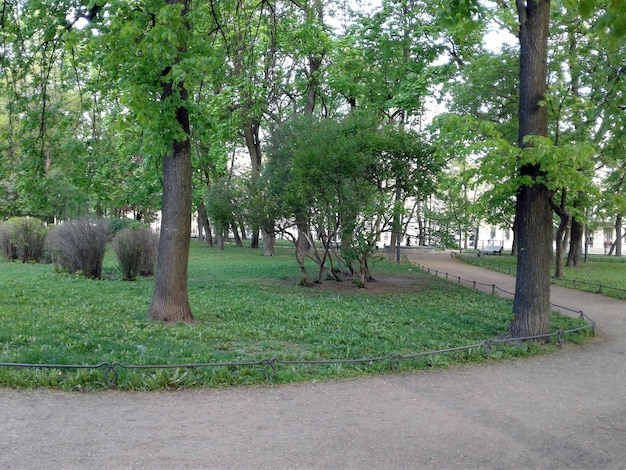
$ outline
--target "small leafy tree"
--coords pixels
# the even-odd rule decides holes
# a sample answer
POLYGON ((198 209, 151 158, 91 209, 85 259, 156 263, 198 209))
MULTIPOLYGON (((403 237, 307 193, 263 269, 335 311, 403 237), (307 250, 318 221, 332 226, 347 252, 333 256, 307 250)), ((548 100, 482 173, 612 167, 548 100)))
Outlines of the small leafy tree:
POLYGON ((392 217, 403 213, 400 209, 409 198, 415 198, 432 191, 434 177, 442 165, 421 142, 417 134, 388 125, 381 126, 380 121, 371 114, 354 111, 340 119, 318 119, 307 117, 292 120, 275 129, 266 148, 268 157, 264 176, 267 180, 267 199, 277 202, 264 204, 272 212, 275 220, 285 228, 297 227, 299 231, 297 238, 291 230, 284 230, 284 234, 293 238, 304 284, 308 282, 304 261, 307 257, 319 266, 318 282, 324 275, 339 280, 336 273, 339 267, 358 276, 357 284, 361 285, 373 279, 368 266, 368 258, 375 251, 377 238, 381 232, 391 229, 392 217), (313 234, 302 230, 303 226, 314 228, 318 243, 314 243, 313 234), (306 250, 296 241, 303 237, 309 242, 306 250), (308 220, 311 224, 301 224, 301 220, 308 220))
POLYGON ((112 245, 122 271, 124 280, 134 281, 138 275, 145 276, 149 276, 153 275, 156 261, 158 242, 158 237, 149 226, 139 223, 135 223, 119 231, 113 240, 112 245))
POLYGON ((88 278, 101 279, 103 261, 107 243, 109 239, 109 222, 103 219, 97 219, 85 217, 63 223, 51 230, 46 240, 46 244, 53 262, 59 270, 73 274, 80 272, 88 278))

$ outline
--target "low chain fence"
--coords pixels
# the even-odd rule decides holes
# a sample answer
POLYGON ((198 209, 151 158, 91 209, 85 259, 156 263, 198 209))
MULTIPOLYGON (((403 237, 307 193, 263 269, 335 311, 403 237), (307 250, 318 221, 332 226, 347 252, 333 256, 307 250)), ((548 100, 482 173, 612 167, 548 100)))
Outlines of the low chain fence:
MULTIPOLYGON (((600 284, 577 280, 562 278, 557 278, 552 275, 552 282, 561 284, 570 285, 572 288, 577 289, 581 286, 586 287, 584 288, 578 289, 587 292, 611 295, 610 293, 616 293, 618 298, 626 298, 626 289, 600 284)), ((455 253, 454 257, 468 263, 511 275, 516 275, 516 266, 508 265, 503 265, 498 263, 488 262, 483 258, 459 255, 455 253)))
POLYGON ((582 288, 583 291, 601 294, 605 294, 610 295, 614 293, 619 294, 615 297, 622 298, 626 298, 626 289, 618 288, 612 286, 608 286, 603 284, 597 284, 584 281, 568 279, 564 278, 559 278, 551 277, 555 283, 561 283, 571 285, 573 289, 578 289, 578 286, 585 286, 591 288, 591 289, 582 288))
MULTIPOLYGON (((398 368, 401 362, 413 360, 423 357, 473 350, 481 350, 485 357, 490 358, 494 345, 555 338, 559 347, 564 344, 566 335, 589 329, 595 334, 595 322, 582 311, 572 309, 551 303, 553 307, 576 314, 586 324, 577 328, 566 330, 560 330, 542 335, 512 338, 486 339, 473 344, 407 354, 399 354, 393 353, 378 357, 346 359, 294 360, 286 360, 275 358, 264 358, 256 361, 173 364, 131 365, 116 361, 112 362, 106 361, 95 364, 44 364, 10 363, 0 362, 0 367, 71 370, 90 369, 103 371, 104 379, 108 387, 113 388, 117 385, 119 371, 123 369, 130 370, 184 369, 207 368, 262 368, 265 381, 272 382, 277 366, 284 365, 290 366, 299 365, 307 366, 326 365, 337 365, 387 363, 390 370, 398 368)), ((515 295, 510 292, 500 288, 494 284, 486 284, 452 275, 446 272, 442 272, 416 264, 415 266, 430 274, 477 289, 481 287, 486 287, 490 289, 492 294, 500 294, 515 295)))

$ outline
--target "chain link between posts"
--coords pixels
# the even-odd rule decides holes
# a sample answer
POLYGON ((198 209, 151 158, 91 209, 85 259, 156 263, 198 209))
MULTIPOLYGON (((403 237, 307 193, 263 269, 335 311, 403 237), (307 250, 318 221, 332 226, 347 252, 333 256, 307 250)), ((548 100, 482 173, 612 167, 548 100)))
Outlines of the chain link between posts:
MULTIPOLYGON (((399 368, 401 361, 414 360, 420 358, 462 351, 481 350, 485 357, 491 357, 495 344, 514 343, 535 340, 544 340, 555 337, 559 348, 564 344, 566 335, 590 328, 595 335, 595 322, 580 310, 575 310, 554 304, 550 304, 555 308, 577 314, 586 324, 576 328, 564 331, 560 330, 548 334, 518 338, 487 339, 475 344, 407 354, 392 353, 384 356, 367 358, 318 360, 286 360, 275 358, 264 358, 257 361, 225 362, 173 364, 130 365, 119 362, 101 362, 93 365, 57 364, 0 363, 0 367, 55 369, 104 369, 103 375, 107 386, 114 388, 117 384, 120 369, 134 370, 155 369, 229 368, 258 367, 262 368, 265 381, 272 382, 278 365, 302 365, 306 366, 327 365, 370 364, 387 362, 390 370, 399 368)), ((512 296, 515 294, 500 288, 494 284, 486 284, 474 280, 470 280, 416 264, 415 266, 429 274, 444 278, 449 281, 454 280, 459 284, 465 284, 475 290, 482 286, 490 290, 493 295, 500 293, 512 296)))

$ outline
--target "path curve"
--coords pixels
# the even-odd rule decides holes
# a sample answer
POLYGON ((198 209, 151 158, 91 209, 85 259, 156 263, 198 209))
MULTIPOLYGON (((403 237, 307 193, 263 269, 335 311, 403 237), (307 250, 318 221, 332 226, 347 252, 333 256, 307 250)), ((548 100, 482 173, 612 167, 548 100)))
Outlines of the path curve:
MULTIPOLYGON (((0 468, 5 469, 143 469, 293 469, 397 469, 401 468, 434 469, 555 469, 620 469, 626 466, 626 302, 552 286, 552 302, 583 311, 598 323, 599 337, 583 347, 570 345, 554 355, 448 369, 323 383, 161 393, 125 393, 113 391, 91 394, 0 389, 0 468)), ((509 289, 515 285, 513 277, 461 263, 441 253, 416 255, 415 262, 445 272, 509 289)))

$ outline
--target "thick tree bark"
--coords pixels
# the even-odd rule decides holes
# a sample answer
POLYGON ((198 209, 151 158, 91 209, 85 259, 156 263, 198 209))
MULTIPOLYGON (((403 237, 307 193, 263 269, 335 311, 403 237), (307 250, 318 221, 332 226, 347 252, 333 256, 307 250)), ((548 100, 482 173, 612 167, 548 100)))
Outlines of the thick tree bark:
POLYGON ((518 231, 518 259, 515 297, 513 309, 514 317, 510 325, 509 334, 513 337, 525 337, 545 334, 549 332, 550 298, 550 267, 552 260, 552 211, 550 205, 546 202, 548 195, 548 190, 542 184, 531 187, 526 186, 522 188, 518 196, 516 210, 525 215, 520 220, 518 231))
POLYGON ((306 218, 299 218, 299 220, 296 224, 297 231, 298 233, 296 245, 297 249, 302 253, 308 253, 311 249, 311 244, 309 240, 311 239, 311 230, 308 216, 307 214, 306 218))
POLYGON ((215 243, 219 251, 224 251, 224 246, 226 235, 225 237, 225 232, 224 228, 217 224, 216 223, 215 238, 215 243))
POLYGON ((584 224, 575 217, 573 217, 571 223, 570 240, 570 244, 566 266, 579 266, 583 258, 583 246, 584 228, 584 224))
MULTIPOLYGON (((262 162, 262 153, 259 134, 260 130, 260 122, 256 119, 250 119, 245 123, 243 128, 245 140, 251 162, 251 167, 253 174, 258 175, 260 174, 262 162)), ((259 227, 253 227, 252 229, 251 248, 259 248, 259 227)))
POLYGON ((264 251, 264 256, 275 256, 275 251, 274 249, 275 245, 275 236, 273 232, 269 232, 262 229, 262 235, 264 251))
POLYGON ((563 277, 563 257, 565 250, 567 239, 567 235, 570 224, 571 218, 566 206, 567 198, 567 191, 564 187, 562 191, 561 203, 557 206, 551 199, 553 208, 556 213, 560 218, 560 222, 556 234, 556 242, 555 271, 554 278, 559 278, 563 277))
POLYGON ((517 222, 516 218, 514 219, 512 230, 513 234, 513 238, 511 252, 511 256, 517 256, 518 254, 518 237, 517 222))
MULTIPOLYGON (((188 274, 188 262, 191 233, 192 185, 192 173, 189 114, 184 105, 188 98, 188 93, 183 83, 173 84, 164 82, 161 100, 165 102, 177 94, 183 104, 176 110, 176 120, 186 135, 183 141, 173 141, 172 149, 163 158, 163 188, 162 217, 153 298, 148 314, 150 319, 168 322, 192 322, 193 318, 188 298, 187 282, 188 274)), ((186 16, 188 9, 187 0, 168 0, 168 4, 182 4, 181 15, 186 16)), ((164 78, 170 70, 166 70, 163 74, 164 78)))
POLYGON ((621 214, 616 217, 615 228, 616 232, 615 249, 615 256, 620 257, 622 256, 622 239, 624 236, 622 226, 623 217, 621 214))
MULTIPOLYGON (((520 170, 521 175, 529 178, 531 182, 520 189, 516 200, 516 211, 518 254, 517 277, 513 311, 514 317, 509 328, 509 336, 514 337, 528 337, 549 333, 550 301, 550 267, 552 255, 552 210, 549 200, 550 194, 546 186, 537 180, 545 175, 539 165, 525 165, 520 170)), ((550 0, 516 0, 520 26, 520 87, 519 110, 519 144, 522 148, 526 146, 525 137, 530 136, 547 136, 547 110, 543 103, 547 89, 547 46, 550 11, 550 0)))
POLYGON ((554 276, 556 278, 563 278, 563 263, 564 245, 566 228, 565 224, 568 222, 562 219, 557 229, 556 236, 556 241, 555 245, 556 249, 555 257, 554 276))
POLYGON ((388 255, 388 260, 399 262, 399 246, 402 242, 402 215, 400 210, 398 210, 402 205, 402 190, 400 186, 396 184, 395 193, 395 207, 393 216, 391 237, 390 238, 390 249, 388 255))
POLYGON ((208 247, 213 247, 213 238, 210 224, 206 210, 205 204, 201 203, 198 207, 198 215, 199 223, 203 228, 206 243, 208 247))
MULTIPOLYGON (((162 218, 153 299, 148 315, 150 319, 168 322, 193 322, 187 291, 188 261, 191 231, 191 206, 192 202, 191 181, 192 173, 191 164, 190 143, 188 139, 183 142, 175 142, 172 151, 163 157, 163 193, 162 218)), ((178 121, 188 133, 189 127, 187 109, 179 108, 177 115, 178 121)), ((181 95, 187 92, 181 87, 181 95)))
POLYGON ((480 227, 480 224, 477 224, 475 229, 474 240, 474 249, 478 250, 479 248, 480 227))
POLYGON ((317 94, 319 85, 317 77, 318 71, 322 64, 322 57, 311 56, 309 59, 309 83, 307 84, 306 95, 306 99, 304 111, 304 115, 311 115, 313 112, 315 107, 317 94))
POLYGON ((242 237, 240 236, 239 231, 237 224, 234 221, 231 225, 231 229, 233 233, 233 237, 235 242, 236 247, 243 247, 242 237))

